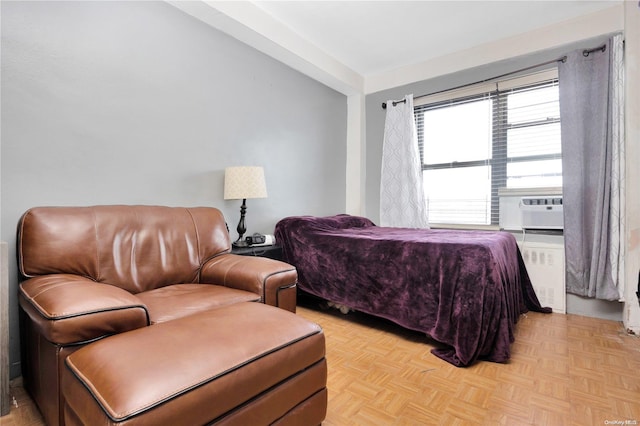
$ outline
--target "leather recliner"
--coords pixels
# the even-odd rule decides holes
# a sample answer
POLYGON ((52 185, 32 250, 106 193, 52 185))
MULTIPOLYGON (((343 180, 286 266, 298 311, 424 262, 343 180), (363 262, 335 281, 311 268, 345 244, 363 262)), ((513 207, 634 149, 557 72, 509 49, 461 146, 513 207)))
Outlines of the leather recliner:
POLYGON ((62 425, 64 401, 60 389, 60 380, 65 358, 83 346, 108 336, 188 316, 200 312, 247 301, 263 303, 295 312, 297 273, 293 266, 271 259, 231 254, 231 242, 223 215, 218 209, 205 207, 188 208, 153 206, 38 207, 28 210, 19 221, 17 242, 19 271, 21 275, 19 290, 22 368, 24 384, 49 425, 62 425))

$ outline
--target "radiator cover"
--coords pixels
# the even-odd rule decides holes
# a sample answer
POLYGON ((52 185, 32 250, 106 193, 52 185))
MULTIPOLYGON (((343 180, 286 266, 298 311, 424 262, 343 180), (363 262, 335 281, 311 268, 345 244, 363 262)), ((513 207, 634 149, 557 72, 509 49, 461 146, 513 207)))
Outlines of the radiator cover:
POLYGON ((566 313, 565 265, 563 244, 539 242, 529 242, 525 241, 519 243, 525 265, 534 289, 539 300, 542 306, 551 307, 554 313, 566 313))

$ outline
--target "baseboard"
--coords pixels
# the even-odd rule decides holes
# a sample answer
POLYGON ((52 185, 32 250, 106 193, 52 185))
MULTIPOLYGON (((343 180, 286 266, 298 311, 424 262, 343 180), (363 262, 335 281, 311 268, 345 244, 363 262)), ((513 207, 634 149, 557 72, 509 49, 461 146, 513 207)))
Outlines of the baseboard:
POLYGON ((609 301, 590 298, 586 298, 573 294, 567 293, 567 297, 566 301, 567 305, 567 313, 580 315, 603 319, 622 322, 623 318, 624 303, 616 301, 609 301))
POLYGON ((9 379, 10 375, 9 356, 9 293, 8 288, 9 284, 8 279, 8 246, 6 242, 0 242, 0 417, 8 414, 10 410, 10 402, 9 379))

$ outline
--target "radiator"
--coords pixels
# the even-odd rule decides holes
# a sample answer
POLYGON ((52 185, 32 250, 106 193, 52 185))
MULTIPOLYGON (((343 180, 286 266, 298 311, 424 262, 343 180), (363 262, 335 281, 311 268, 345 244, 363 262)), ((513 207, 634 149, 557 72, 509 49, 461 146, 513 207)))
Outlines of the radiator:
POLYGON ((553 311, 559 313, 566 313, 565 267, 564 254, 564 245, 556 243, 534 242, 525 241, 519 243, 520 248, 528 273, 536 294, 542 306, 551 307, 553 311))

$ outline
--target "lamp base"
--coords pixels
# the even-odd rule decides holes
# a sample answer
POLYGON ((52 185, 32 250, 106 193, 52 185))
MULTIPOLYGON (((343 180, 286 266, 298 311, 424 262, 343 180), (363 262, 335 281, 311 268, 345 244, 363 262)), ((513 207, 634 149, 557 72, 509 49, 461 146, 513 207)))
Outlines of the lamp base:
POLYGON ((232 246, 238 248, 242 248, 249 247, 249 244, 245 241, 247 240, 239 240, 232 243, 232 246))
POLYGON ((238 239, 233 243, 233 247, 241 248, 244 247, 248 247, 247 241, 242 237, 246 231, 245 221, 246 207, 246 199, 243 199, 240 210, 241 214, 240 215, 240 220, 237 227, 238 239))

